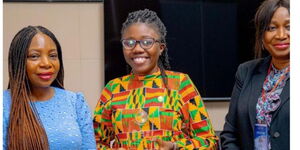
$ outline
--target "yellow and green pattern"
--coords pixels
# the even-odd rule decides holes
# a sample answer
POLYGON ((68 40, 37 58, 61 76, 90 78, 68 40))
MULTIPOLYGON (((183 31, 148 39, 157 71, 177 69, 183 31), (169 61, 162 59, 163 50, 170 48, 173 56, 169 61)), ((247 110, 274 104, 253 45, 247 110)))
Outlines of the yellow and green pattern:
POLYGON ((102 92, 94 113, 94 126, 97 145, 97 149, 103 149, 120 148, 141 150, 146 149, 157 149, 158 145, 151 140, 154 138, 159 138, 165 141, 176 142, 178 149, 217 149, 217 137, 214 132, 206 110, 200 95, 188 75, 182 73, 170 71, 166 71, 166 77, 168 84, 167 88, 164 86, 160 70, 150 75, 142 76, 131 74, 112 80, 106 85, 102 92))

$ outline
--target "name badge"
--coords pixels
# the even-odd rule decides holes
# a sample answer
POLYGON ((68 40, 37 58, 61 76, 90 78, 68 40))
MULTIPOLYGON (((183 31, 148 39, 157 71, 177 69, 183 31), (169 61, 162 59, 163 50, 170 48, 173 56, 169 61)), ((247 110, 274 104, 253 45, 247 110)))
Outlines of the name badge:
POLYGON ((255 124, 254 137, 255 150, 269 150, 268 133, 268 129, 267 124, 255 124))

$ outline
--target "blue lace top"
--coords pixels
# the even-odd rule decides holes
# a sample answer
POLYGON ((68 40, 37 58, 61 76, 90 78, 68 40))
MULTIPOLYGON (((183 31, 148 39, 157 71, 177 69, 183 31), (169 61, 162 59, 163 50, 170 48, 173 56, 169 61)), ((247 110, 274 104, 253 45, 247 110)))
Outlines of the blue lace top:
MULTIPOLYGON (((89 108, 82 94, 80 93, 76 93, 58 88, 54 88, 55 92, 54 96, 50 99, 46 101, 42 101, 32 102, 35 106, 40 119, 45 129, 48 139, 50 150, 68 150, 66 149, 79 150, 96 149, 94 134, 91 115, 89 108)), ((7 143, 6 138, 8 129, 10 108, 11 102, 11 98, 10 91, 6 90, 3 94, 3 149, 7 149, 7 143)))

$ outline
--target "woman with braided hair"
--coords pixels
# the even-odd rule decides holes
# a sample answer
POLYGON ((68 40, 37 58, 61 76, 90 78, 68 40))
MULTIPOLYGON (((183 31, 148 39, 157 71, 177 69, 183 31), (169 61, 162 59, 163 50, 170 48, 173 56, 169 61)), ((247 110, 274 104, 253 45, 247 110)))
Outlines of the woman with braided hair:
POLYGON ((97 147, 99 149, 136 149, 140 150, 147 149, 159 149, 163 150, 184 149, 217 149, 217 137, 214 132, 211 122, 200 95, 195 86, 187 74, 168 70, 170 67, 168 59, 166 40, 167 30, 155 12, 147 9, 130 13, 124 23, 121 31, 122 37, 121 42, 123 46, 123 51, 124 57, 131 69, 130 74, 109 81, 103 90, 94 113, 94 124, 97 147))
POLYGON ((32 150, 85 149, 95 149, 96 147, 93 131, 92 120, 91 114, 87 104, 82 94, 65 90, 63 82, 64 78, 64 71, 61 46, 53 33, 47 29, 41 26, 28 26, 19 31, 12 40, 9 51, 9 84, 8 89, 3 92, 3 150, 32 150))

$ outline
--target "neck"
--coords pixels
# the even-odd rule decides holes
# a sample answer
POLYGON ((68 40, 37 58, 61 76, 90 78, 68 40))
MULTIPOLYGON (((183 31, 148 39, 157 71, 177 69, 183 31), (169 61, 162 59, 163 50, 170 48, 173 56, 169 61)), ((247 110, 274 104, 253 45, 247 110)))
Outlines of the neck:
POLYGON ((272 59, 272 63, 276 69, 281 70, 289 65, 290 65, 290 60, 288 59, 283 60, 279 59, 277 59, 273 57, 272 59))
POLYGON ((155 68, 148 72, 137 72, 133 70, 132 71, 132 72, 134 75, 143 76, 149 75, 159 71, 160 69, 157 65, 155 68))
POLYGON ((48 100, 53 97, 54 93, 54 88, 50 87, 31 87, 31 96, 30 94, 31 101, 44 101, 48 100))

